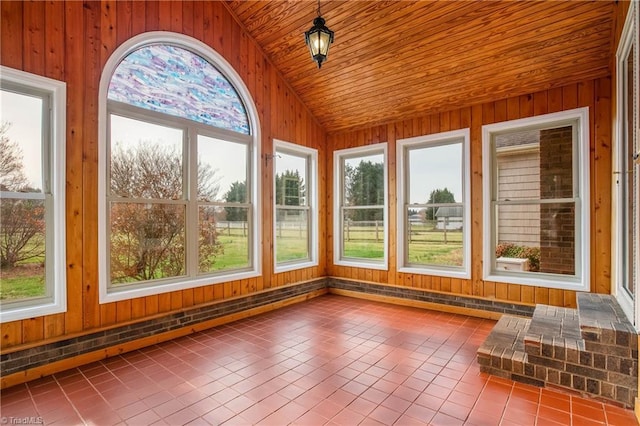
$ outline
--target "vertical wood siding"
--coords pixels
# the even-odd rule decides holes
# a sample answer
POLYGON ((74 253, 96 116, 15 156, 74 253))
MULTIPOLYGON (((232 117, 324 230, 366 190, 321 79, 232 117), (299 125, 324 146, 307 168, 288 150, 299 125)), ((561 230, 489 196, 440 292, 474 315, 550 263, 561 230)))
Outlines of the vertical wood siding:
MULTIPOLYGON (((608 77, 567 86, 374 127, 327 135, 258 47, 231 16, 222 2, 185 1, 181 2, 104 0, 99 2, 0 1, 0 64, 64 81, 67 85, 67 118, 66 221, 68 309, 66 313, 1 324, 2 348, 34 343, 70 334, 87 333, 93 330, 179 309, 327 275, 523 303, 550 303, 562 306, 575 306, 575 292, 482 281, 482 125, 586 106, 590 107, 591 195, 591 291, 610 293, 611 187, 611 152, 612 82, 608 77), (272 152, 274 138, 319 149, 319 266, 277 274, 273 273, 272 190, 273 162, 261 157, 262 231, 261 235, 263 274, 259 277, 107 304, 98 304, 97 188, 98 86, 103 66, 116 48, 131 37, 144 32, 159 30, 179 32, 203 41, 226 58, 247 85, 259 114, 263 154, 272 152), (471 129, 471 280, 398 273, 396 254, 396 140, 463 128, 471 129), (333 177, 332 150, 388 142, 389 210, 389 270, 383 271, 333 265, 333 177)), ((617 23, 627 9, 616 7, 617 23)))
MULTIPOLYGON (((482 276, 483 221, 482 150, 482 125, 528 117, 581 107, 589 107, 590 119, 590 146, 591 248, 591 292, 610 293, 611 187, 611 78, 602 78, 568 86, 492 102, 368 129, 355 130, 328 135, 328 145, 333 149, 342 149, 386 141, 388 145, 389 203, 389 271, 367 271, 366 269, 333 265, 333 241, 332 228, 328 228, 328 271, 331 276, 356 279, 486 298, 523 303, 547 303, 560 306, 575 306, 576 292, 512 284, 483 281, 482 276), (471 280, 434 276, 400 273, 396 256, 397 233, 396 228, 397 195, 396 184, 396 141, 400 139, 461 129, 469 127, 471 136, 470 158, 471 188, 471 280)), ((333 176, 333 160, 329 156, 326 171, 328 188, 332 188, 333 176)), ((333 206, 333 195, 329 190, 327 204, 333 206)), ((329 211, 328 218, 330 224, 334 214, 329 211)))
MULTIPOLYGON (((67 83, 67 115, 66 224, 68 312, 1 324, 2 347, 6 349, 20 344, 32 344, 64 335, 81 333, 150 316, 281 285, 326 275, 323 253, 320 266, 274 275, 272 249, 272 161, 266 161, 264 155, 272 150, 273 138, 319 149, 324 149, 325 133, 256 45, 231 16, 222 2, 185 1, 181 2, 131 1, 104 0, 99 2, 5 1, 0 3, 2 22, 0 29, 0 64, 63 81, 67 83), (97 209, 98 157, 98 87, 104 64, 116 48, 131 37, 144 32, 157 30, 182 33, 202 41, 224 56, 245 82, 257 107, 261 126, 262 174, 258 191, 263 195, 261 249, 264 276, 102 305, 98 303, 98 213, 97 209)), ((321 210, 326 211, 322 177, 319 197, 321 210)), ((320 153, 320 170, 324 170, 325 153, 320 153)), ((324 231, 326 222, 322 213, 319 228, 324 231)), ((326 251, 321 231, 320 254, 326 251)))

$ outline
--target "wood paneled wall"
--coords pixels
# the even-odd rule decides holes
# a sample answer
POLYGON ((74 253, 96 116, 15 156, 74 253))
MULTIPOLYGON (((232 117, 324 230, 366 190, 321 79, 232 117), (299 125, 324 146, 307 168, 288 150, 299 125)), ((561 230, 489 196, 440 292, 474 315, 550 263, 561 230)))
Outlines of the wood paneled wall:
MULTIPOLYGON (((6 66, 64 81, 67 85, 66 224, 68 312, 2 324, 2 349, 53 340, 62 336, 76 335, 171 311, 326 275, 324 232, 320 232, 320 266, 281 274, 273 274, 272 189, 273 163, 263 155, 272 151, 274 138, 320 149, 320 170, 326 169, 324 147, 325 133, 263 53, 230 14, 222 2, 181 1, 124 1, 1 1, 0 6, 2 25, 0 31, 0 63, 6 66), (262 218, 262 249, 263 273, 260 277, 101 305, 98 300, 97 190, 98 178, 98 86, 103 66, 116 48, 129 38, 140 33, 159 30, 186 34, 206 43, 223 56, 236 70, 247 86, 258 109, 262 136, 261 191, 263 195, 262 218)), ((320 200, 325 200, 323 176, 320 181, 320 200)), ((320 215, 320 231, 326 228, 326 215, 320 215)), ((321 210, 327 207, 321 202, 321 210)))
MULTIPOLYGON (((333 240, 332 229, 328 229, 328 269, 331 276, 426 289, 457 294, 530 304, 541 303, 563 306, 575 306, 576 292, 520 285, 482 281, 483 221, 482 154, 482 125, 589 106, 590 133, 591 259, 591 292, 610 293, 611 245, 611 81, 608 77, 567 86, 426 116, 371 128, 328 135, 328 145, 334 150, 383 142, 388 142, 389 210, 389 270, 383 271, 333 265, 333 240), (472 278, 467 280, 435 276, 401 273, 397 272, 396 246, 398 238, 396 227, 397 207, 396 140, 454 130, 470 127, 471 139, 471 266, 472 278)), ((329 156, 327 163, 328 188, 332 188, 333 172, 333 159, 329 156)), ((333 206, 333 195, 329 190, 327 204, 333 206)), ((328 216, 329 224, 334 219, 331 210, 328 216)))
POLYGON ((600 293, 610 293, 611 185, 611 79, 603 78, 549 90, 355 131, 327 135, 259 48, 230 14, 222 2, 185 1, 181 2, 107 0, 91 2, 28 1, 1 1, 0 61, 4 65, 67 82, 67 167, 66 172, 67 278, 68 312, 1 324, 3 349, 54 340, 63 336, 77 335, 184 308, 326 275, 525 303, 549 303, 561 306, 575 306, 575 292, 482 281, 482 183, 481 126, 486 124, 586 106, 590 108, 591 192, 591 290, 600 293), (226 58, 244 80, 258 109, 262 136, 262 249, 263 273, 260 277, 101 305, 98 301, 97 191, 98 133, 98 86, 103 66, 113 51, 127 39, 142 32, 159 30, 187 34, 206 43, 226 58), (435 133, 467 127, 471 129, 472 280, 397 273, 396 248, 396 139, 435 133), (369 144, 388 141, 389 200, 389 271, 332 266, 332 150, 369 144), (319 152, 320 221, 319 225, 320 259, 318 267, 278 274, 273 274, 272 189, 273 164, 263 156, 272 151, 274 138, 317 148, 319 152))

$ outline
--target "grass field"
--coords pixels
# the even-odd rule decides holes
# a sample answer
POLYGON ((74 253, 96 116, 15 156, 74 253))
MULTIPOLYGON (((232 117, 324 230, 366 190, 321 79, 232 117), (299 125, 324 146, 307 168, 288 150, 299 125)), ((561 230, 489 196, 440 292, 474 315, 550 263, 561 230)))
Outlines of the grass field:
MULTIPOLYGON (((462 233, 452 231, 446 232, 446 244, 444 232, 425 228, 419 230, 414 227, 408 249, 408 262, 413 265, 437 265, 458 266, 462 265, 462 233)), ((21 265, 11 270, 2 270, 0 276, 0 300, 8 300, 42 296, 45 294, 44 271, 41 259, 33 262, 21 265)), ((220 234, 218 238, 223 248, 223 252, 217 256, 212 268, 204 272, 213 272, 248 267, 248 238, 241 228, 232 228, 220 234)), ((350 239, 344 243, 344 256, 357 259, 383 259, 384 249, 381 232, 369 227, 360 228, 350 225, 350 239)), ((276 253, 278 263, 308 258, 307 238, 301 237, 299 229, 287 229, 283 228, 276 233, 276 253)))
POLYGON ((45 291, 44 266, 40 263, 27 263, 19 265, 9 270, 2 270, 0 274, 0 300, 9 300, 22 299, 34 297, 40 297, 45 295, 45 291))

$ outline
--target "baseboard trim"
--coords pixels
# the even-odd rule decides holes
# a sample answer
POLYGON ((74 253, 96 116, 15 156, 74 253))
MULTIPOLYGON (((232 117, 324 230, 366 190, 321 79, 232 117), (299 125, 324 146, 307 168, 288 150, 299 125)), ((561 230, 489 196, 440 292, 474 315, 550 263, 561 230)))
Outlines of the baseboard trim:
POLYGON ((432 310, 437 311, 464 315, 488 319, 498 320, 502 315, 502 313, 492 312, 469 308, 445 305, 438 303, 428 302, 390 296, 385 296, 335 288, 329 288, 329 293, 332 294, 345 296, 373 301, 405 306, 432 310))
POLYGON ((523 316, 531 316, 534 306, 464 295, 333 277, 321 277, 314 279, 240 296, 144 318, 140 320, 60 337, 56 339, 13 347, 1 351, 0 369, 3 373, 0 382, 1 389, 93 362, 199 331, 304 301, 328 293, 380 302, 497 320, 504 314, 523 316))
POLYGON ((218 326, 271 311, 294 304, 303 302, 328 293, 327 289, 323 288, 308 293, 238 312, 208 320, 199 323, 127 342, 96 351, 86 353, 22 371, 2 377, 1 382, 1 390, 9 387, 90 363, 167 341, 218 326))

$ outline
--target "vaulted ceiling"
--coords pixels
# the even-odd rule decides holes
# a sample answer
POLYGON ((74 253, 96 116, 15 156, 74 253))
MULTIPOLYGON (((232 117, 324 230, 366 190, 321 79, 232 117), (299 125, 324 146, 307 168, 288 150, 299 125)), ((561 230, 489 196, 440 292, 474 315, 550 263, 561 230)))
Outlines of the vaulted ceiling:
POLYGON ((349 1, 328 0, 321 2, 321 12, 329 28, 335 32, 335 41, 330 50, 328 61, 319 70, 312 60, 304 41, 304 31, 308 30, 317 14, 317 3, 313 1, 247 1, 233 0, 225 3, 259 45, 317 119, 330 132, 369 126, 532 92, 608 75, 612 52, 614 2, 558 1, 349 1))

